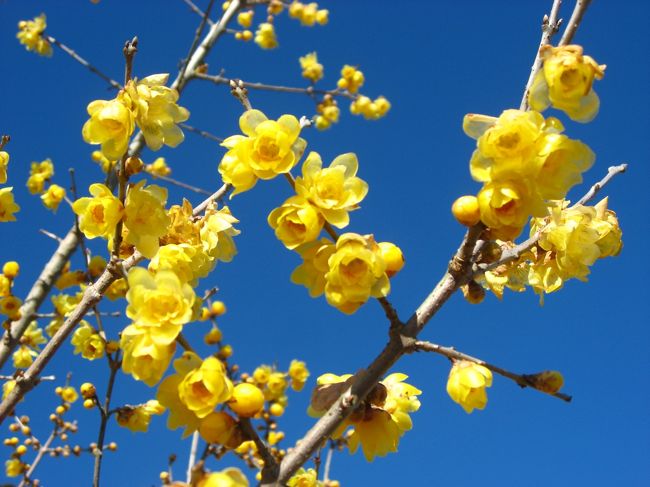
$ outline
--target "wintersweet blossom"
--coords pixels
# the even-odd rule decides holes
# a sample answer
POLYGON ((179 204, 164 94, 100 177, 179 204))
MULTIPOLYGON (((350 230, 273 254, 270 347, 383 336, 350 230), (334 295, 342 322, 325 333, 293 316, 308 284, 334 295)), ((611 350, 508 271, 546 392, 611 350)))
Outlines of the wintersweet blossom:
POLYGON ((192 317, 192 308, 196 299, 194 291, 188 284, 182 282, 172 270, 160 270, 154 275, 144 268, 134 267, 129 272, 128 276, 129 290, 126 296, 128 303, 126 314, 138 327, 149 328, 152 334, 152 338, 158 345, 168 345, 176 339, 182 328, 192 317))
POLYGON ((47 159, 39 163, 37 162, 32 162, 30 168, 30 175, 26 185, 31 194, 38 194, 43 192, 44 188, 45 182, 52 178, 54 174, 54 165, 50 159, 47 159))
POLYGON ((487 403, 487 399, 486 388, 492 386, 492 372, 484 366, 468 361, 456 361, 452 367, 449 376, 447 384, 447 391, 450 397, 462 407, 467 413, 471 413, 475 409, 484 409, 487 403))
POLYGON ((318 62, 317 52, 313 52, 299 58, 300 65, 302 70, 302 76, 307 79, 314 83, 318 82, 323 76, 323 65, 318 62))
POLYGON ((296 192, 315 206, 318 210, 329 223, 339 228, 343 228, 349 224, 349 216, 348 212, 358 208, 358 204, 364 199, 368 192, 368 184, 356 176, 358 169, 358 161, 355 153, 348 153, 340 155, 333 160, 328 168, 322 168, 322 161, 320 155, 315 152, 310 152, 302 166, 302 177, 297 177, 295 183, 296 192))
POLYGON ((147 76, 140 80, 130 80, 124 89, 131 101, 136 123, 143 133, 147 146, 153 150, 159 150, 164 144, 174 148, 184 140, 184 135, 178 124, 185 121, 189 118, 189 111, 177 104, 179 95, 176 89, 165 86, 170 74, 164 73, 147 76))
POLYGON ((230 467, 218 472, 212 472, 206 475, 198 482, 197 487, 249 487, 249 483, 246 477, 238 468, 230 467))
POLYGON ((81 354, 83 358, 90 360, 98 359, 104 356, 105 345, 105 341, 93 327, 84 320, 81 320, 72 337, 71 343, 75 347, 74 352, 76 354, 81 354))
POLYGON ((595 117, 599 109, 599 99, 592 87, 594 80, 599 80, 603 78, 606 66, 597 64, 595 60, 589 56, 583 56, 583 47, 576 45, 570 45, 555 47, 546 44, 540 50, 540 54, 543 61, 543 69, 539 71, 532 84, 529 96, 529 103, 534 110, 543 111, 551 105, 563 111, 573 120, 580 122, 589 122, 595 117))
POLYGON ((45 13, 30 20, 18 22, 19 31, 17 37, 21 44, 25 45, 26 49, 29 51, 33 51, 42 56, 46 56, 48 57, 52 55, 52 48, 48 40, 43 37, 43 34, 47 26, 45 13))
POLYGON ((168 427, 172 430, 185 425, 184 437, 199 428, 201 418, 207 417, 218 404, 226 402, 232 394, 233 386, 226 375, 223 363, 213 356, 203 360, 192 352, 185 352, 180 358, 174 361, 174 366, 176 373, 163 380, 158 389, 157 400, 169 410, 168 427))
POLYGON ((230 262, 237 252, 233 237, 242 233, 234 228, 234 224, 240 223, 232 214, 227 206, 218 210, 214 207, 209 208, 201 222, 201 226, 199 233, 202 249, 211 259, 215 259, 224 262, 230 262))
POLYGON ((14 214, 20 210, 20 206, 16 204, 14 200, 13 187, 5 187, 0 189, 0 222, 16 221, 14 214))
POLYGON ((301 196, 293 196, 288 199, 279 207, 273 210, 268 216, 268 224, 274 229, 276 237, 289 249, 294 249, 300 245, 310 242, 316 239, 320 233, 324 223, 324 219, 317 209, 301 196))
POLYGON ((263 49, 273 49, 278 47, 279 45, 273 23, 265 22, 259 24, 257 29, 255 33, 254 41, 263 49))
POLYGON ((169 344, 160 344, 158 340, 154 339, 154 333, 149 329, 135 325, 129 325, 121 332, 120 347, 123 351, 122 370, 126 373, 132 375, 134 379, 142 381, 151 387, 158 383, 167 369, 173 357, 176 347, 175 341, 169 344))
POLYGON ((384 297, 390 292, 390 284, 386 271, 386 263, 382 258, 380 249, 371 235, 364 236, 353 233, 347 233, 340 236, 336 243, 335 251, 328 260, 329 269, 326 275, 325 293, 328 303, 346 314, 352 314, 371 297, 384 297))
POLYGON ((127 428, 133 432, 146 432, 148 429, 152 415, 160 415, 164 413, 165 409, 157 400, 150 400, 145 403, 137 406, 126 406, 118 409, 116 416, 117 423, 122 427, 127 428))
POLYGON ((227 138, 221 145, 229 149, 219 166, 219 170, 225 182, 231 184, 235 187, 235 194, 251 188, 255 183, 257 178, 264 179, 272 179, 278 175, 289 172, 299 160, 306 146, 305 140, 299 137, 300 133, 300 124, 294 115, 283 115, 276 121, 270 120, 261 112, 257 110, 248 110, 239 119, 240 128, 245 135, 235 135, 227 138))
POLYGON ((341 78, 338 80, 337 85, 339 89, 346 90, 349 92, 354 94, 358 92, 359 88, 363 85, 365 81, 365 77, 362 71, 359 70, 355 67, 348 65, 344 65, 341 71, 341 78))
POLYGON ((91 118, 84 125, 82 129, 83 139, 90 144, 101 144, 101 151, 108 160, 113 161, 120 159, 127 150, 129 141, 135 127, 135 117, 131 107, 132 102, 129 97, 125 95, 124 91, 120 91, 115 99, 109 100, 96 100, 87 105, 87 111, 91 118))
POLYGON ((170 219, 165 210, 165 206, 167 199, 167 189, 156 185, 145 186, 144 180, 129 188, 125 203, 125 213, 124 224, 128 231, 125 241, 133 245, 147 258, 153 258, 159 247, 159 238, 166 234, 170 219))
POLYGON ((121 220, 124 213, 124 208, 122 204, 109 188, 102 184, 96 183, 89 186, 89 191, 92 197, 82 197, 75 201, 72 206, 73 212, 79 216, 79 227, 86 237, 90 239, 97 237, 110 238, 114 236, 117 223, 121 220))
POLYGON ((44 205, 49 209, 56 211, 59 205, 64 198, 66 193, 64 188, 56 184, 51 184, 45 192, 41 195, 41 199, 44 205))

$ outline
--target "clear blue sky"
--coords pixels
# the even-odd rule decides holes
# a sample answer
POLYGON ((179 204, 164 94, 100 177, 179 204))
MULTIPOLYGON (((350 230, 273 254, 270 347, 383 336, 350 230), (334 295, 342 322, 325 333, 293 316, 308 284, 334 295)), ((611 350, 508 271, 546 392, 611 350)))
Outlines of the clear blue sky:
MULTIPOLYGON (((588 283, 571 282, 540 307, 536 295, 507 293, 503 303, 490 296, 479 306, 470 306, 456 295, 427 327, 421 337, 465 351, 517 372, 561 369, 574 402, 567 404, 495 376, 487 409, 468 415, 445 395, 448 361, 432 355, 407 356, 397 365, 423 393, 421 410, 413 415, 414 429, 401 440, 399 452, 368 465, 361 455, 336 454, 331 475, 345 486, 437 485, 526 486, 641 486, 650 484, 648 344, 650 340, 647 286, 649 85, 648 4, 639 0, 622 3, 595 1, 575 39, 599 62, 609 65, 604 79, 596 84, 602 107, 595 121, 584 126, 567 121, 567 133, 588 143, 598 157, 585 182, 600 180, 609 165, 630 162, 630 171, 605 189, 624 229, 624 248, 621 256, 597 262, 588 283)), ((375 123, 349 115, 343 103, 341 122, 327 133, 307 132, 308 148, 320 152, 325 162, 349 150, 358 153, 361 177, 369 182, 370 192, 361 209, 353 214, 350 230, 398 243, 406 254, 407 266, 394 281, 390 298, 403 318, 407 318, 438 280, 464 231, 451 217, 448 207, 458 195, 477 192, 478 186, 469 176, 468 163, 474 144, 460 129, 465 112, 495 114, 518 105, 539 38, 539 23, 552 1, 389 2, 389 1, 322 2, 332 12, 328 27, 303 28, 283 15, 277 21, 280 49, 268 52, 224 37, 209 58, 210 70, 246 80, 302 86, 298 57, 316 49, 327 73, 322 86, 333 87, 343 63, 359 65, 368 79, 362 91, 371 97, 383 94, 394 104, 389 116, 375 123)), ((120 2, 6 0, 0 3, 0 45, 2 49, 0 132, 11 134, 9 177, 22 209, 17 223, 1 225, 0 260, 18 259, 23 266, 16 290, 24 294, 56 246, 36 230, 40 227, 62 235, 71 225, 71 211, 62 205, 55 219, 25 187, 30 162, 51 158, 56 166, 55 183, 68 186, 68 167, 75 167, 81 189, 102 177, 80 135, 88 102, 112 96, 105 84, 56 48, 50 60, 25 51, 15 38, 17 21, 47 12, 49 32, 117 79, 122 78, 122 43, 136 34, 141 39, 134 74, 175 73, 190 44, 199 19, 180 0, 120 2)), ((277 241, 265 222, 268 212, 289 196, 289 188, 280 177, 234 199, 230 208, 240 220, 239 254, 231 264, 221 264, 203 286, 217 286, 230 311, 219 322, 243 370, 276 362, 285 369, 292 358, 305 359, 314 377, 326 372, 351 373, 367 365, 385 343, 387 326, 380 307, 372 301, 353 316, 345 316, 288 281, 299 259, 277 241)), ((170 452, 178 454, 177 475, 183 476, 190 444, 165 428, 163 418, 154 418, 151 434, 134 434, 110 424, 107 439, 119 443, 119 452, 105 457, 103 486, 154 486, 170 452)), ((191 111, 189 123, 223 137, 236 133, 240 107, 225 89, 196 80, 184 92, 181 103, 191 111)), ((224 149, 189 132, 178 150, 161 150, 179 179, 211 190, 221 185, 216 168, 224 149)), ((44 460, 37 476, 48 485, 88 485, 91 477, 91 457, 44 460)), ((104 360, 91 363, 72 356, 69 343, 47 371, 61 378, 72 369, 74 386, 91 379, 102 385, 107 374, 104 360)), ((284 113, 312 115, 315 107, 306 96, 251 92, 252 104, 274 118, 284 113)), ((46 438, 53 385, 40 385, 19 408, 32 414, 35 433, 46 438)), ((305 414, 309 393, 292 394, 283 426, 290 446, 313 422, 305 414)), ((153 397, 155 391, 120 373, 114 404, 133 403, 153 397)), ((73 410, 80 423, 79 444, 95 441, 98 414, 76 404, 73 410)), ((204 330, 199 323, 188 328, 188 337, 197 339, 204 330)), ((170 187, 170 202, 179 202, 185 193, 170 187)), ((109 328, 114 334, 128 323, 117 320, 109 328)), ((566 0, 562 16, 568 19, 572 2, 566 0)), ((586 186, 570 193, 574 199, 585 191, 586 186)), ((144 152, 145 163, 155 156, 144 152)))

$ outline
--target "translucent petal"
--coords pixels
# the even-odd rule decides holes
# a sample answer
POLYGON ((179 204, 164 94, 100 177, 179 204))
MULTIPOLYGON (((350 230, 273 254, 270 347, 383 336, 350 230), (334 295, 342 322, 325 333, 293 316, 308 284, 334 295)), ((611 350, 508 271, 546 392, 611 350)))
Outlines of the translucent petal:
POLYGON ((495 124, 498 118, 490 116, 478 114, 466 114, 463 120, 463 129, 466 134, 467 135, 472 138, 477 139, 488 129, 495 124))

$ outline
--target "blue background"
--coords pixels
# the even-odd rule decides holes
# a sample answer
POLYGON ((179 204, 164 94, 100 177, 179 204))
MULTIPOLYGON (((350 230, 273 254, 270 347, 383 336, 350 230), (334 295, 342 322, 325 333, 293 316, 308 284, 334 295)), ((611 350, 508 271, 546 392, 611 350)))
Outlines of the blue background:
MULTIPOLYGON (((548 296, 543 308, 534 293, 507 293, 502 303, 490 295, 481 306, 470 305, 455 295, 422 333, 422 338, 451 346, 519 373, 561 369, 574 402, 567 404, 495 376, 487 409, 468 415, 446 396, 447 359, 426 354, 405 357, 394 369, 410 375, 409 381, 423 390, 421 410, 413 415, 414 429, 402 438, 398 452, 368 465, 361 455, 335 454, 331 475, 345 485, 565 486, 646 485, 650 482, 649 452, 648 307, 648 124, 650 74, 646 2, 593 2, 575 39, 600 63, 608 64, 605 78, 594 86, 602 101, 599 116, 587 126, 566 121, 567 135, 586 141, 598 155, 596 164, 569 196, 576 199, 613 164, 630 162, 629 173, 616 178, 605 191, 623 226, 625 248, 620 256, 597 262, 588 283, 569 282, 561 292, 548 296)), ((224 36, 209 57, 210 71, 253 81, 304 87, 297 58, 316 49, 326 71, 322 87, 334 87, 342 64, 359 65, 368 79, 361 91, 373 98, 383 93, 394 105, 387 118, 374 123, 350 115, 343 100, 341 122, 328 132, 307 131, 308 149, 319 151, 326 163, 340 153, 355 151, 360 159, 360 176, 369 182, 370 192, 348 229, 398 243, 406 254, 407 266, 394 280, 390 299, 406 319, 436 283, 464 232, 448 211, 456 196, 478 191, 467 170, 474 142, 461 132, 462 115, 471 112, 497 115, 504 109, 518 106, 539 39, 540 18, 550 7, 551 1, 394 2, 368 1, 323 3, 332 13, 327 27, 304 28, 283 14, 277 19, 280 49, 269 52, 224 36)), ((134 75, 175 72, 186 54, 200 19, 180 1, 110 1, 5 1, 0 4, 0 45, 2 49, 0 132, 11 134, 9 180, 22 207, 18 223, 2 224, 1 260, 17 259, 23 267, 15 289, 23 297, 56 244, 36 231, 41 227, 63 236, 73 220, 69 208, 62 205, 55 219, 25 187, 30 162, 51 157, 56 166, 55 183, 68 187, 67 168, 75 167, 80 189, 102 177, 80 135, 89 101, 113 96, 104 83, 56 48, 52 60, 25 51, 15 38, 16 22, 47 12, 49 32, 118 80, 123 76, 122 44, 136 34, 140 40, 134 75)), ((281 425, 291 446, 314 421, 304 413, 315 378, 324 372, 351 373, 368 364, 386 341, 387 324, 378 303, 370 302, 353 316, 345 316, 288 280, 299 259, 277 241, 266 223, 266 214, 291 194, 287 183, 280 177, 230 201, 233 213, 240 219, 239 254, 231 264, 221 264, 201 288, 217 285, 229 311, 218 321, 243 371, 274 362, 286 370, 292 358, 305 360, 313 376, 303 394, 290 393, 290 404, 281 425)), ((170 452, 177 453, 176 478, 183 479, 190 443, 164 426, 165 418, 154 417, 149 435, 133 434, 110 423, 107 440, 119 443, 119 452, 107 454, 103 466, 103 486, 154 486, 170 452)), ((189 123, 223 137, 236 133, 240 106, 226 88, 195 80, 184 91, 181 104, 191 111, 189 123)), ((166 156, 176 178, 214 191, 221 184, 216 168, 224 149, 212 142, 190 133, 179 149, 142 153, 146 163, 159 155, 166 156)), ((36 475, 47 485, 88 485, 93 463, 88 455, 78 459, 44 459, 36 475)), ((71 369, 75 386, 92 379, 102 392, 107 374, 106 361, 87 362, 76 357, 69 343, 46 371, 62 378, 71 369)), ((251 91, 252 104, 274 118, 284 113, 313 115, 313 102, 305 96, 251 91)), ((18 409, 30 413, 36 435, 47 437, 54 384, 40 385, 18 409)), ((120 372, 113 404, 136 403, 154 396, 155 391, 120 372)), ((70 416, 79 419, 80 432, 71 444, 95 442, 98 414, 76 403, 70 416)), ((170 203, 201 198, 170 186, 170 203)), ((187 335, 198 344, 206 323, 187 325, 187 335)), ((114 336, 128 322, 116 319, 109 327, 114 336)), ((566 2, 561 16, 568 20, 573 2, 566 2)), ((103 242, 91 242, 95 252, 105 252, 103 242)), ((219 470, 230 463, 208 465, 219 470)))

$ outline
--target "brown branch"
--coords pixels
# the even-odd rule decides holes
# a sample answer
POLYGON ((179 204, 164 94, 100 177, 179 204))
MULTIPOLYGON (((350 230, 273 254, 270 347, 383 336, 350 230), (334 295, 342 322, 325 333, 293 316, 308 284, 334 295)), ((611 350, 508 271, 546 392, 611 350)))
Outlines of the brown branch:
MULTIPOLYGON (((544 392, 536 388, 534 384, 530 379, 530 375, 522 375, 514 373, 485 361, 457 351, 452 347, 446 347, 433 343, 425 341, 416 341, 412 348, 413 351, 420 351, 436 353, 454 360, 463 360, 472 362, 483 366, 492 371, 513 381, 523 388, 529 387, 544 392)), ((559 392, 548 394, 567 402, 571 401, 571 396, 559 392)))
POLYGON ((317 95, 328 95, 342 97, 354 100, 357 96, 346 91, 336 90, 329 90, 317 89, 312 86, 304 87, 292 87, 279 85, 275 85, 256 82, 247 82, 230 78, 220 75, 211 75, 194 71, 191 76, 200 79, 210 81, 216 84, 221 84, 230 85, 234 81, 239 81, 245 88, 250 89, 289 93, 294 93, 305 94, 310 96, 317 95))
POLYGON ((80 56, 72 49, 51 36, 47 35, 46 34, 45 38, 48 42, 55 45, 61 49, 70 56, 76 61, 107 82, 108 82, 111 87, 115 89, 121 89, 122 86, 116 81, 111 78, 98 69, 89 62, 80 56))
MULTIPOLYGON (((4 335, 0 343, 0 368, 4 365, 18 344, 20 338, 24 333, 36 312, 47 296, 68 260, 79 244, 76 228, 73 226, 67 233, 35 282, 32 286, 21 308, 21 318, 12 322, 9 329, 4 335)), ((224 13, 219 22, 214 24, 192 56, 186 68, 185 73, 180 73, 171 86, 181 93, 187 82, 187 74, 192 72, 203 62, 215 43, 225 31, 225 27, 232 19, 239 7, 241 0, 232 0, 229 7, 224 13)), ((129 155, 136 156, 140 153, 145 143, 143 135, 141 131, 133 138, 128 151, 129 155)), ((89 64, 77 56, 73 57, 85 66, 89 64)), ((202 208, 218 197, 213 195, 202 208)), ((223 189, 227 192, 230 188, 224 185, 223 189)))
POLYGON ((264 465, 261 472, 262 478, 261 480, 262 484, 269 482, 271 482, 277 478, 279 471, 279 467, 275 458, 266 444, 259 436, 252 425, 249 418, 240 418, 239 423, 241 428, 248 438, 254 442, 260 455, 264 461, 264 465))
POLYGON ((535 78, 543 65, 540 51, 543 46, 550 44, 552 38, 559 30, 563 20, 559 18, 559 11, 563 0, 554 0, 551 8, 550 15, 544 15, 541 26, 542 34, 538 49, 532 66, 530 75, 526 85, 520 106, 520 110, 529 110, 529 106, 528 99, 530 90, 535 78))
POLYGON ((0 150, 3 150, 10 140, 10 136, 8 135, 3 135, 1 136, 0 137, 0 150))
POLYGON ((591 2, 591 0, 576 0, 576 3, 570 19, 560 40, 559 45, 562 46, 570 44, 591 2))
POLYGON ((100 482, 101 466, 104 452, 103 448, 106 430, 110 415, 109 410, 116 376, 121 364, 119 360, 111 360, 109 362, 109 368, 110 372, 104 404, 98 404, 97 407, 100 413, 101 419, 98 436, 97 445, 93 453, 95 457, 93 473, 93 487, 99 487, 100 482))
POLYGON ((150 173, 155 179, 159 179, 163 181, 167 182, 171 184, 200 194, 209 195, 213 194, 208 191, 203 189, 183 182, 175 179, 168 176, 158 175, 150 173))
MULTIPOLYGON (((538 241, 544 228, 542 228, 528 239, 512 248, 503 250, 500 258, 496 262, 485 264, 479 264, 474 273, 474 278, 488 271, 506 263, 519 259, 521 255, 532 248, 538 241)), ((582 198, 581 198, 572 206, 583 205, 595 197, 605 185, 609 183, 614 176, 625 172, 627 168, 627 164, 621 164, 621 165, 609 167, 606 175, 598 182, 593 185, 582 198)))

